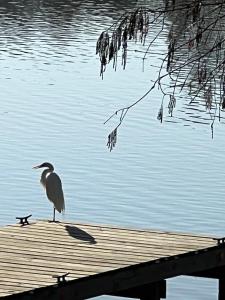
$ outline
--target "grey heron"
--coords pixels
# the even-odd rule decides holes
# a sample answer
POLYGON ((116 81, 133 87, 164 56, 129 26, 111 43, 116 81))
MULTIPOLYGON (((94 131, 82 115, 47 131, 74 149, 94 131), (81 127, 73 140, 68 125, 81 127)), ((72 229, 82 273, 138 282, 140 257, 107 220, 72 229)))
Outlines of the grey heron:
POLYGON ((47 196, 49 200, 53 203, 53 222, 55 222, 55 210, 56 210, 60 213, 65 210, 65 205, 63 192, 62 185, 60 178, 54 171, 54 168, 52 164, 48 162, 45 162, 41 164, 33 167, 34 169, 45 168, 46 168, 42 173, 40 181, 46 191, 47 196))

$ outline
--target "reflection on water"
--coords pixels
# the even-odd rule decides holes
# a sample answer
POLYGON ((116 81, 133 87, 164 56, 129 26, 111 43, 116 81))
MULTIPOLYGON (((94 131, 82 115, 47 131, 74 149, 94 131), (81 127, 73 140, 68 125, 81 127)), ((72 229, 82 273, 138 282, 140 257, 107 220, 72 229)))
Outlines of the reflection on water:
MULTIPOLYGON (((15 217, 32 214, 34 218, 50 218, 52 214, 52 207, 39 186, 39 175, 31 169, 33 165, 46 161, 52 162, 61 176, 65 193, 66 209, 64 219, 72 221, 81 221, 192 232, 199 232, 224 235, 224 217, 222 213, 225 209, 223 178, 223 152, 224 146, 223 127, 218 124, 215 130, 215 140, 211 140, 209 126, 191 122, 191 126, 185 127, 180 117, 190 120, 190 114, 196 117, 194 121, 202 123, 201 112, 197 106, 184 110, 184 106, 178 105, 173 118, 169 117, 161 124, 156 120, 161 94, 156 90, 139 105, 130 111, 124 124, 120 129, 117 148, 109 154, 106 147, 106 137, 114 125, 113 120, 103 127, 103 123, 110 114, 120 107, 129 104, 141 96, 155 77, 160 58, 156 55, 167 50, 167 33, 155 45, 151 60, 146 60, 145 72, 142 72, 142 57, 140 53, 129 53, 126 72, 119 67, 117 73, 109 67, 103 81, 99 76, 99 62, 95 54, 95 44, 100 32, 108 26, 127 9, 136 5, 136 1, 14 1, 0 2, 1 17, 0 56, 0 80, 1 86, 0 131, 1 199, 1 224, 15 223, 15 217)), ((210 300, 217 294, 213 281, 191 281, 182 278, 177 281, 171 281, 169 285, 168 299, 210 300)), ((76 237, 77 231, 68 227, 68 232, 76 237)), ((80 232, 78 236, 87 237, 93 242, 92 237, 80 232)), ((152 28, 150 34, 154 35, 158 28, 152 28)), ((144 49, 136 44, 136 49, 144 49)), ((106 300, 112 297, 101 297, 106 300)))
MULTIPOLYGON (((125 1, 118 1, 106 3, 99 1, 90 1, 86 2, 80 1, 8 1, 0 3, 0 9, 2 13, 1 28, 2 33, 0 49, 3 55, 2 59, 6 56, 16 56, 21 55, 20 59, 28 58, 41 60, 46 59, 48 55, 52 55, 57 58, 65 55, 67 50, 68 59, 73 63, 74 53, 69 53, 68 47, 77 47, 77 43, 81 43, 76 55, 93 55, 88 47, 84 48, 92 34, 94 34, 102 25, 107 26, 108 21, 112 22, 112 18, 116 16, 116 12, 121 9, 125 9, 125 5, 125 1), (95 23, 103 17, 101 16, 105 16, 104 24, 95 23)), ((127 1, 126 8, 133 7, 135 1, 127 1)))

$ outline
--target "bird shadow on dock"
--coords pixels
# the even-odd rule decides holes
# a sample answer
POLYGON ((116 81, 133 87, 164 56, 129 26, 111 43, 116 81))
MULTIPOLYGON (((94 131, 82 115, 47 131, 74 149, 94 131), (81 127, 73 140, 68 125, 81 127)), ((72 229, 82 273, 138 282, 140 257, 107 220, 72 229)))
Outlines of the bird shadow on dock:
POLYGON ((65 228, 69 235, 74 238, 91 244, 95 244, 97 243, 94 237, 87 232, 75 226, 67 225, 66 224, 65 228))

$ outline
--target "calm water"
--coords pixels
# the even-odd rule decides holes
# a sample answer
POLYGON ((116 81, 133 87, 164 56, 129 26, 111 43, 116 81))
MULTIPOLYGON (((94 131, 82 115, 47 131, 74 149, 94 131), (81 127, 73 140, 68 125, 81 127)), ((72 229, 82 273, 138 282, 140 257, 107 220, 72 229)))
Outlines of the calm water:
MULTIPOLYGON (((65 220, 113 224, 137 227, 225 235, 225 221, 224 216, 225 204, 224 169, 225 129, 223 124, 216 123, 214 137, 212 141, 209 123, 197 125, 185 110, 185 105, 178 104, 173 119, 167 116, 162 125, 156 118, 161 101, 161 94, 156 90, 139 105, 129 112, 125 122, 119 131, 117 147, 110 153, 106 147, 107 136, 116 124, 114 119, 104 126, 103 122, 117 109, 134 101, 148 89, 150 81, 156 77, 156 69, 152 65, 159 65, 159 54, 167 49, 166 33, 155 45, 151 58, 146 61, 145 72, 142 72, 141 55, 130 51, 127 68, 124 72, 120 66, 115 73, 109 65, 103 81, 99 76, 99 62, 95 52, 96 39, 103 29, 107 28, 125 9, 134 7, 136 1, 78 1, 28 1, 14 1, 0 4, 1 19, 0 24, 0 84, 1 88, 0 127, 1 203, 1 225, 15 223, 15 217, 32 213, 34 218, 51 218, 53 208, 47 200, 39 183, 40 172, 31 169, 33 165, 46 161, 51 161, 62 178, 66 200, 66 214, 58 217, 65 220)), ((169 281, 168 299, 197 300, 205 300, 216 299, 216 281, 200 279, 182 278, 169 281)), ((196 112, 206 117, 206 112, 196 112)), ((158 28, 153 28, 151 34, 155 33, 158 28)), ((138 44, 135 49, 143 49, 138 44)), ((99 297, 106 300, 112 297, 99 297)))

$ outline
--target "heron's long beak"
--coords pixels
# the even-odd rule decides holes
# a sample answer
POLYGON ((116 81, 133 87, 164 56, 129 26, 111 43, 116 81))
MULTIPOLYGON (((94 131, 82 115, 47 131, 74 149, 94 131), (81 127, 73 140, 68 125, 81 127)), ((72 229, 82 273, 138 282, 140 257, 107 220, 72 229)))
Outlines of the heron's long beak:
POLYGON ((40 165, 36 165, 38 166, 34 166, 31 168, 36 169, 40 168, 40 165))

